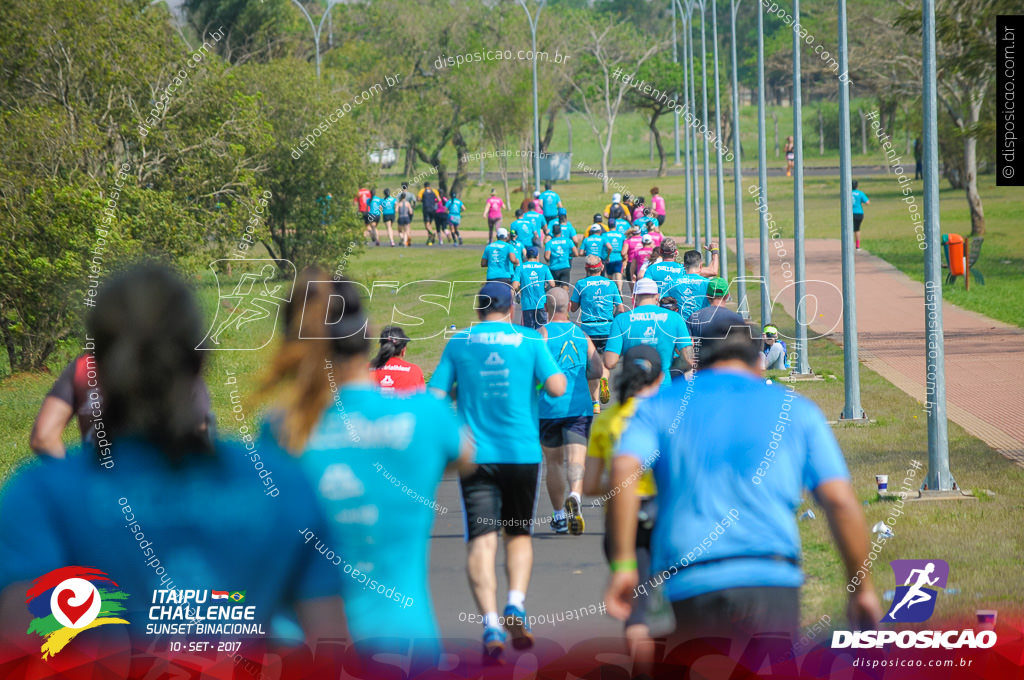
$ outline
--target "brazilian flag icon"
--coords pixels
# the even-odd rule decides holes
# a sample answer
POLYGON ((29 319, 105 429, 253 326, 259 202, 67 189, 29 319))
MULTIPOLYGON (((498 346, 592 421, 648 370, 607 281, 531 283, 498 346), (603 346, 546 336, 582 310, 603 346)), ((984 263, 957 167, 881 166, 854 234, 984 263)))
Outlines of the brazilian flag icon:
POLYGON ((244 602, 247 591, 232 591, 228 597, 235 602, 244 602))

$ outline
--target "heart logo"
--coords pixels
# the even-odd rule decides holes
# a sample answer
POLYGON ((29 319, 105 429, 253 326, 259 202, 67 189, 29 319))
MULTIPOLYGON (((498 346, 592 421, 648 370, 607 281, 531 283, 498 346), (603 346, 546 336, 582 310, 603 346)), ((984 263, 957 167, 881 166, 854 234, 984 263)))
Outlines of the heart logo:
POLYGON ((77 606, 70 604, 70 600, 77 595, 74 590, 66 589, 57 594, 57 601, 60 611, 74 624, 86 614, 92 605, 95 594, 95 591, 91 591, 85 603, 77 606))

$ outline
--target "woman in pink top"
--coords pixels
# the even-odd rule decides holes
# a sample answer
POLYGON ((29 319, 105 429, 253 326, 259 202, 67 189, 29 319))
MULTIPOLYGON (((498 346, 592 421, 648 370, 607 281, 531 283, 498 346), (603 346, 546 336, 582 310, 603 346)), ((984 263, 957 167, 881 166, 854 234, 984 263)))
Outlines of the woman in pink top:
POLYGON ((636 202, 635 206, 633 210, 632 217, 631 221, 635 221, 643 216, 644 208, 644 200, 642 196, 638 196, 636 202))
POLYGON ((655 223, 650 223, 648 226, 648 231, 647 235, 651 236, 653 247, 656 249, 660 247, 661 243, 664 238, 664 234, 660 230, 660 225, 655 223))
POLYGON ((664 199, 661 195, 658 187, 654 187, 650 190, 652 195, 652 203, 653 213, 657 221, 659 226, 663 225, 665 221, 666 213, 665 203, 664 199))
POLYGON ((637 281, 643 274, 644 265, 650 258, 650 256, 654 249, 653 240, 650 233, 641 236, 641 245, 630 254, 631 276, 633 281, 637 281))
POLYGON ((496 195, 496 190, 492 188, 490 197, 486 201, 486 205, 484 215, 487 220, 489 232, 488 243, 492 242, 494 237, 494 231, 501 226, 502 215, 502 211, 506 206, 501 198, 496 195))
POLYGON ((641 246, 642 237, 638 226, 631 226, 628 231, 629 236, 625 241, 626 257, 624 258, 627 264, 627 270, 625 274, 626 280, 633 280, 633 274, 639 269, 633 267, 632 263, 634 259, 634 254, 641 246))

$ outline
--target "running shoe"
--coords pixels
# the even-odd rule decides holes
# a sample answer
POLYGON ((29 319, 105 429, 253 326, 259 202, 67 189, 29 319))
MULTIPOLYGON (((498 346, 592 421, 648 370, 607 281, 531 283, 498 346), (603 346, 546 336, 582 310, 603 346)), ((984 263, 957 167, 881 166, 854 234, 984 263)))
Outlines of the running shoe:
POLYGON ((600 390, 599 395, 601 404, 605 404, 609 402, 611 397, 610 392, 608 380, 605 376, 600 379, 600 390))
POLYGON ((503 614, 505 627, 509 632, 512 638, 512 646, 517 649, 521 650, 530 648, 533 644, 533 637, 530 625, 528 622, 525 610, 510 604, 506 606, 503 614))
POLYGON ((498 627, 486 627, 483 636, 484 654, 492 658, 497 658, 504 652, 504 644, 507 637, 506 633, 498 627))
POLYGON ((461 236, 459 236, 458 239, 458 244, 459 246, 463 245, 463 240, 461 236))
POLYGON ((601 404, 598 402, 593 402, 593 411, 594 415, 600 415, 601 413, 601 404))
POLYGON ((570 495, 565 504, 565 508, 567 519, 569 533, 573 535, 580 535, 584 533, 585 523, 583 518, 580 504, 575 496, 570 495))
POLYGON ((560 518, 556 517, 554 513, 552 513, 552 520, 551 527, 555 534, 568 534, 569 530, 567 520, 565 517, 560 518))

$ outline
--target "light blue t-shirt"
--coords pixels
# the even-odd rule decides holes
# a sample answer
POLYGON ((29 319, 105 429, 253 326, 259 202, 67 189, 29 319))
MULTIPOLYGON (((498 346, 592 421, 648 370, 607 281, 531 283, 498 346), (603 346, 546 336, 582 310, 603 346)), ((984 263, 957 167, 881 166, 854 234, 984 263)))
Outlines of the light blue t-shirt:
POLYGON ((447 205, 449 216, 452 221, 457 224, 461 219, 461 214, 464 208, 464 203, 459 198, 452 198, 447 205))
POLYGON ((852 210, 853 214, 863 214, 863 203, 869 202, 869 199, 865 193, 858 189, 852 191, 852 202, 853 206, 852 210))
POLYGON ((396 200, 394 196, 388 196, 383 199, 381 203, 381 210, 384 215, 393 215, 395 212, 396 200))
POLYGON ((604 239, 602 234, 597 234, 586 237, 582 242, 581 245, 582 254, 585 256, 594 255, 605 259, 603 249, 604 239))
POLYGON ((484 248, 484 256, 487 261, 487 272, 486 276, 488 280, 503 278, 512 278, 515 271, 515 267, 509 257, 510 254, 515 254, 515 248, 507 242, 499 240, 495 240, 484 248))
POLYGON ((667 599, 676 601, 728 588, 757 586, 799 587, 803 580, 800 568, 787 562, 743 557, 761 555, 801 559, 801 548, 795 514, 805 488, 812 491, 825 481, 849 479, 847 467, 834 436, 819 409, 811 401, 750 374, 710 369, 698 372, 692 382, 678 380, 645 403, 632 420, 617 446, 617 455, 627 455, 653 468, 660 514, 652 538, 652 574, 670 568, 677 571, 663 585, 667 599), (709 565, 701 566, 702 561, 732 557, 709 565), (735 414, 744 414, 739 427, 735 414))
POLYGON ((447 344, 428 386, 447 393, 457 387, 456 400, 460 416, 470 427, 476 442, 476 463, 539 463, 542 457, 538 421, 538 386, 560 371, 545 342, 537 331, 506 322, 490 321, 475 323, 468 331, 463 330, 453 336, 447 344))
POLYGON ((541 206, 544 214, 544 216, 551 217, 552 216, 557 217, 558 205, 561 199, 557 193, 551 190, 544 190, 540 195, 541 206))
POLYGON ((510 228, 515 234, 518 241, 524 243, 531 245, 533 244, 534 227, 532 221, 522 217, 515 220, 510 224, 510 228))
MULTIPOLYGON (((342 558, 338 570, 348 627, 354 641, 397 635, 435 641, 439 635, 427 575, 429 567, 429 539, 436 514, 435 495, 445 469, 459 455, 461 426, 447 401, 425 393, 401 397, 385 395, 371 384, 340 386, 311 433, 299 462, 317 491, 316 496, 329 522, 329 537, 323 539, 342 558)), ((272 446, 274 425, 266 425, 262 443, 272 446)))
POLYGON ((531 210, 524 213, 523 218, 530 222, 533 228, 533 233, 541 234, 543 228, 546 223, 543 215, 535 211, 531 210))
POLYGON ((622 255, 621 253, 625 239, 624 233, 617 231, 608 231, 603 236, 603 246, 602 259, 609 263, 622 262, 622 255), (610 252, 608 246, 611 247, 610 252))
POLYGON ((672 283, 667 287, 663 295, 674 297, 679 305, 679 313, 685 322, 695 312, 708 306, 707 290, 709 279, 697 274, 683 272, 679 277, 674 277, 672 283))
POLYGON ((661 357, 663 377, 663 385, 668 385, 671 381, 669 370, 671 366, 676 348, 692 347, 691 336, 682 318, 678 313, 651 304, 639 306, 616 317, 612 324, 605 351, 617 353, 621 356, 631 347, 642 344, 654 346, 661 357))
POLYGON ((571 265, 572 253, 574 245, 571 239, 566 236, 562 235, 551 239, 545 244, 545 252, 550 253, 549 265, 552 270, 559 270, 569 268, 571 265))
POLYGON ((639 227, 641 231, 641 236, 647 233, 650 223, 656 221, 652 218, 647 216, 642 216, 634 221, 632 225, 639 227))
MULTIPOLYGON (((154 590, 223 589, 246 591, 244 605, 255 606, 255 622, 262 622, 267 631, 271 616, 296 602, 339 594, 338 569, 302 538, 304 529, 329 542, 328 525, 297 460, 261 445, 254 433, 246 430, 247 442, 218 441, 214 456, 194 453, 175 465, 149 441, 133 437, 118 438, 110 449, 113 468, 101 468, 95 451, 72 447, 65 460, 34 456, 7 481, 0 496, 0 590, 14 582, 31 581, 55 569, 76 565, 103 570, 129 598, 122 600, 131 633, 152 642, 145 630, 154 590)), ((98 630, 124 629, 120 626, 101 626, 98 630)), ((239 431, 233 421, 224 428, 239 431)), ((115 587, 99 582, 98 588, 115 587)))
POLYGON ((381 198, 375 195, 370 201, 368 208, 368 213, 373 216, 379 217, 382 213, 382 204, 383 202, 381 198))
POLYGON ((674 261, 663 261, 651 265, 645 270, 644 278, 649 278, 655 281, 658 285, 660 296, 665 296, 668 289, 670 289, 675 280, 685 273, 685 269, 682 264, 674 261))
POLYGON ((526 250, 527 246, 516 240, 510 242, 510 246, 517 257, 520 264, 513 267, 513 271, 512 276, 513 280, 518 280, 520 270, 523 264, 526 260, 526 250))
POLYGON ((523 310, 534 310, 544 308, 546 283, 554 281, 549 267, 543 263, 535 261, 526 261, 519 267, 517 279, 520 285, 520 303, 523 310))
POLYGON ((622 234, 626 234, 630 226, 630 222, 624 218, 619 218, 614 221, 614 229, 622 234))
POLYGON ((562 231, 562 235, 567 237, 571 239, 575 239, 577 235, 577 231, 572 223, 568 221, 561 225, 562 231))
POLYGON ((580 304, 580 325, 589 336, 608 336, 616 306, 622 304, 621 296, 617 285, 606 277, 596 275, 583 278, 576 282, 571 295, 571 302, 580 304))
POLYGON ((550 419, 587 416, 592 415, 592 401, 587 378, 588 356, 588 347, 587 336, 576 324, 569 322, 549 322, 545 327, 548 337, 547 346, 562 372, 567 376, 567 390, 561 397, 553 398, 542 392, 540 396, 539 413, 541 419, 550 419))

